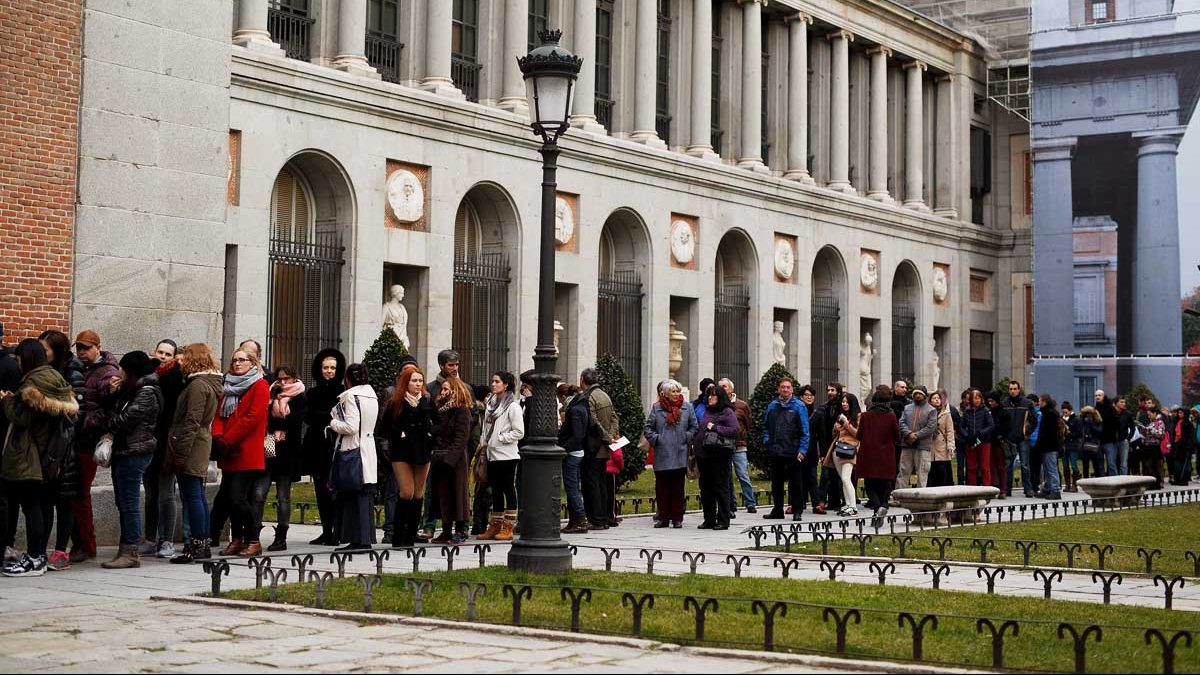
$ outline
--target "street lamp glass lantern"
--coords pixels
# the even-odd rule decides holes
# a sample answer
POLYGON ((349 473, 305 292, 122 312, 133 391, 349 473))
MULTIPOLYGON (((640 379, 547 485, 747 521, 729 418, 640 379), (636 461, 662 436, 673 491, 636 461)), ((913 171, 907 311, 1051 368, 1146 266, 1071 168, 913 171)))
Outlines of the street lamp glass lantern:
POLYGON ((582 64, 582 59, 572 54, 558 44, 562 34, 558 29, 538 32, 542 44, 527 55, 518 59, 518 64, 526 83, 531 122, 534 131, 548 140, 557 138, 568 129, 572 110, 576 79, 582 64))

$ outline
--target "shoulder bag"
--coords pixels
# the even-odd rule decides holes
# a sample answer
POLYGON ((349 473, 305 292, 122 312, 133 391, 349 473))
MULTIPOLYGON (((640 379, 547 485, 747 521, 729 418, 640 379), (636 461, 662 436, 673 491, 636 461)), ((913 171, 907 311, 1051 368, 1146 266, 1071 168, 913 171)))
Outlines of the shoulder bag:
MULTIPOLYGON (((356 447, 349 450, 342 450, 336 447, 330 470, 330 483, 333 491, 356 491, 361 489, 364 484, 364 479, 360 448, 356 447)), ((360 411, 359 440, 362 436, 361 417, 361 408, 360 411)), ((358 406, 358 397, 355 397, 355 405, 358 406)))
POLYGON ((854 445, 840 441, 835 441, 833 445, 833 452, 836 457, 842 459, 854 459, 857 453, 857 449, 854 445))

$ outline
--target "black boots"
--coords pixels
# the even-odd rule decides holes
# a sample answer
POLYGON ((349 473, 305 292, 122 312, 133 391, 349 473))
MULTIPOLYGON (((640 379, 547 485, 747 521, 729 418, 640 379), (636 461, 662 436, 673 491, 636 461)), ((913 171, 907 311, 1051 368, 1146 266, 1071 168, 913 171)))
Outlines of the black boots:
POLYGON ((288 526, 284 525, 280 525, 275 528, 275 532, 274 541, 267 547, 268 552, 278 552, 287 550, 286 537, 287 539, 288 526))
POLYGON ((414 546, 417 542, 416 537, 423 503, 423 499, 398 499, 393 520, 392 548, 408 548, 414 546))
POLYGON ((196 561, 207 560, 212 557, 209 540, 200 538, 193 538, 185 542, 183 551, 170 559, 169 563, 178 564, 188 564, 196 561))

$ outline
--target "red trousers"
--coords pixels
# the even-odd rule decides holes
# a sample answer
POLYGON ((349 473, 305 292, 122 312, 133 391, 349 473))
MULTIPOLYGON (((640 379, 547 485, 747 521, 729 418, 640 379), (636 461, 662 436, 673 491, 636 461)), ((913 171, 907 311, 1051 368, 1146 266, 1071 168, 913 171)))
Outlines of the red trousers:
POLYGON ((80 496, 72 502, 72 506, 75 522, 72 538, 73 542, 73 550, 82 550, 94 557, 97 551, 92 504, 91 490, 97 471, 97 466, 94 457, 91 453, 79 453, 78 458, 83 476, 83 488, 80 496))
POLYGON ((1008 491, 1007 477, 1007 466, 1009 462, 1006 457, 1003 447, 996 447, 991 453, 991 483, 984 482, 985 485, 989 484, 1000 489, 1002 496, 1008 491))
POLYGON ((967 463, 967 484, 988 486, 992 485, 990 443, 984 442, 974 447, 970 447, 966 449, 967 463), (982 480, 977 479, 978 471, 982 471, 982 480))

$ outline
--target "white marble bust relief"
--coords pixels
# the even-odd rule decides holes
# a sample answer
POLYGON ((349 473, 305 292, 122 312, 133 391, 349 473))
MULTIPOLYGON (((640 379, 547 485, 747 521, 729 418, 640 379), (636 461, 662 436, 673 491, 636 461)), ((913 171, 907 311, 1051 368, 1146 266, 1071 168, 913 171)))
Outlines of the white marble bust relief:
POLYGON ((948 297, 948 277, 945 269, 937 266, 934 270, 932 287, 934 300, 940 304, 945 302, 948 297))
POLYGON ((794 272, 795 264, 795 253, 791 242, 785 239, 780 239, 776 242, 774 254, 774 264, 775 270, 778 276, 785 281, 790 280, 794 272))
POLYGON ((876 257, 873 253, 864 253, 862 257, 860 273, 860 281, 863 288, 869 291, 873 291, 878 288, 879 280, 879 274, 878 261, 876 257))
POLYGON ((558 245, 564 245, 570 242, 574 236, 575 224, 575 216, 572 208, 568 200, 561 196, 556 198, 555 211, 556 218, 555 225, 555 240, 558 245))
POLYGON ((694 258, 696 245, 693 230, 691 224, 683 220, 675 220, 672 224, 670 239, 670 246, 672 255, 675 261, 682 265, 689 265, 694 258))
POLYGON ((419 178, 411 171, 400 169, 393 172, 388 178, 386 188, 387 200, 394 216, 399 222, 406 223, 416 222, 423 217, 425 201, 424 190, 419 178))

